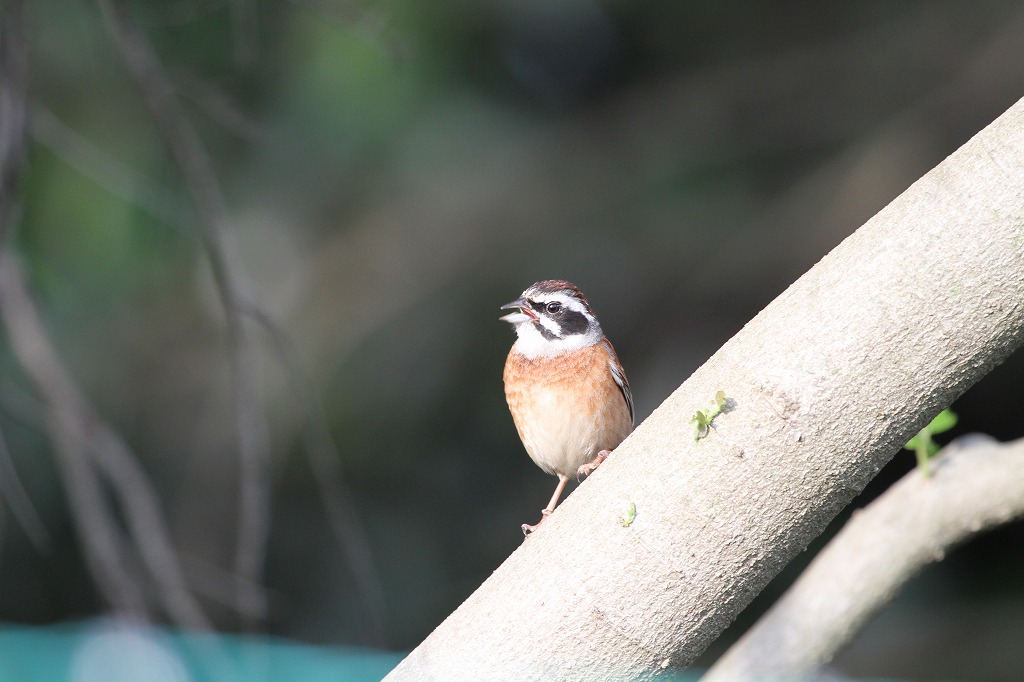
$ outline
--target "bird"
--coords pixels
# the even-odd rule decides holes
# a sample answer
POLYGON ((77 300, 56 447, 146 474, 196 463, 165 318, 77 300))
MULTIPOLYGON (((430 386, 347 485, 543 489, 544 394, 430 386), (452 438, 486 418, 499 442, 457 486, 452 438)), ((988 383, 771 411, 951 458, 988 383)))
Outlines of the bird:
POLYGON ((590 475, 633 430, 634 418, 633 398, 627 376, 610 341, 606 337, 587 299, 576 285, 566 280, 543 280, 533 284, 517 299, 499 307, 514 311, 498 318, 513 325, 517 338, 508 354, 503 373, 505 395, 516 429, 529 456, 545 472, 558 477, 558 484, 538 524, 522 524, 523 535, 530 535, 554 510, 570 477, 590 475))

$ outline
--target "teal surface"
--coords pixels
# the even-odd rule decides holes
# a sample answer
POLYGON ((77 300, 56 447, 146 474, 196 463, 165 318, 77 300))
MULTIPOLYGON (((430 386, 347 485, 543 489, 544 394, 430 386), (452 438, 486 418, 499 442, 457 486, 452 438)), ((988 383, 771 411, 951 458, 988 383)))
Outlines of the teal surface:
POLYGON ((0 681, 5 682, 222 682, 234 680, 250 682, 299 680, 313 682, 330 680, 334 682, 375 682, 388 673, 402 658, 401 654, 351 648, 311 646, 263 636, 244 636, 203 633, 180 633, 154 628, 130 626, 121 622, 102 620, 43 627, 0 626, 0 681))

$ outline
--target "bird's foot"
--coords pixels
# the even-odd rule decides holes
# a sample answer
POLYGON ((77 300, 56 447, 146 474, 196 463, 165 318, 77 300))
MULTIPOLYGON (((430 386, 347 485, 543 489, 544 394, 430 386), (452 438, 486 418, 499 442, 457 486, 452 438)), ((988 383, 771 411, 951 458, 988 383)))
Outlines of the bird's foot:
POLYGON ((521 528, 524 536, 528 536, 536 530, 551 514, 553 510, 549 509, 544 509, 542 512, 542 516, 536 525, 522 524, 521 528))
POLYGON ((577 471, 577 477, 584 476, 588 476, 604 462, 611 453, 609 450, 601 450, 591 462, 581 465, 577 471))

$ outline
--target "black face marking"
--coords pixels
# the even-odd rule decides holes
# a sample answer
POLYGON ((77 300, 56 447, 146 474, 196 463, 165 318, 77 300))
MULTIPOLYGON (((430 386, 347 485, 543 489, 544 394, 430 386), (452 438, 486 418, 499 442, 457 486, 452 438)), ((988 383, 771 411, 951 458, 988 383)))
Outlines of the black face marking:
POLYGON ((576 311, 563 308, 559 314, 554 316, 564 336, 580 335, 584 334, 588 331, 590 324, 587 318, 581 313, 576 311))
MULTIPOLYGON (((550 341, 559 340, 574 336, 583 336, 590 332, 593 322, 586 314, 566 305, 563 301, 552 300, 544 301, 526 297, 526 294, 531 294, 535 291, 546 293, 544 287, 536 286, 524 293, 525 302, 530 310, 539 316, 555 322, 557 329, 552 331, 538 320, 531 323, 544 339, 550 341)), ((577 301, 589 312, 589 306, 575 288, 570 289, 560 286, 551 290, 570 296, 577 301)), ((560 282, 545 282, 540 284, 567 284, 560 282)))
POLYGON ((551 331, 539 323, 534 323, 534 325, 539 331, 543 338, 547 340, 554 340, 560 338, 557 334, 551 331))

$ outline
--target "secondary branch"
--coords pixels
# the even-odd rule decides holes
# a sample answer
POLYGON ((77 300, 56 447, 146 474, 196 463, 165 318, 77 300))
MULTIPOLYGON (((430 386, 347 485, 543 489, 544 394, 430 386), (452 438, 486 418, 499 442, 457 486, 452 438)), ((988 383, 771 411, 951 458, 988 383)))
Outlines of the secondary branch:
POLYGON ((951 549, 975 535, 1024 515, 1024 439, 1003 445, 981 435, 963 437, 948 446, 933 460, 934 474, 927 478, 915 469, 853 517, 801 575, 791 588, 704 676, 703 682, 756 679, 802 679, 830 661, 924 566, 942 559, 951 549))

